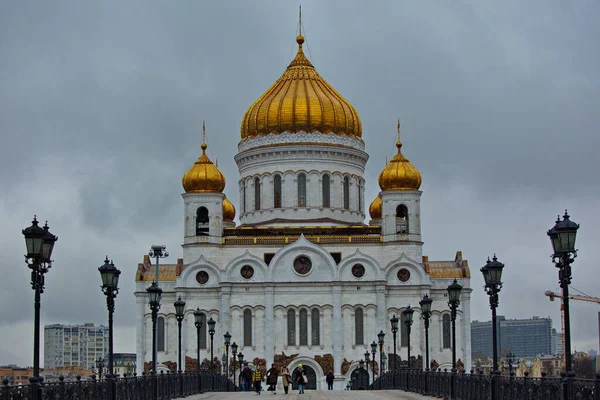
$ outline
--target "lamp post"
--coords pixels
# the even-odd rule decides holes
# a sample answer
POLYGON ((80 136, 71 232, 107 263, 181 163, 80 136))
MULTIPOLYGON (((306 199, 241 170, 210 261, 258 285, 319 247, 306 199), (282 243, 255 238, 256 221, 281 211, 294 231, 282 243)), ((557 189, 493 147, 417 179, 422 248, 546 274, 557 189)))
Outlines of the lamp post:
POLYGON ((460 295, 462 287, 455 278, 453 282, 447 287, 449 301, 448 304, 451 310, 452 334, 452 365, 451 388, 451 398, 454 399, 455 397, 455 385, 456 363, 456 327, 455 323, 456 319, 457 309, 460 303, 460 295))
POLYGON ((213 348, 213 343, 215 331, 215 327, 216 321, 214 321, 211 316, 211 318, 207 321, 209 335, 210 335, 211 342, 210 347, 210 366, 212 374, 212 382, 211 384, 213 392, 214 390, 214 369, 213 348))
POLYGON ((430 299, 428 295, 425 295, 419 303, 421 310, 421 316, 424 320, 425 334, 425 356, 426 354, 425 363, 425 370, 428 371, 429 369, 429 334, 428 332, 430 323, 432 299, 430 299))
POLYGON ((115 305, 114 299, 115 299, 118 293, 118 282, 121 271, 117 269, 112 261, 109 262, 107 255, 103 265, 98 268, 101 276, 102 284, 101 288, 107 299, 109 334, 109 344, 108 365, 109 377, 111 381, 110 385, 110 399, 116 399, 116 389, 114 385, 113 350, 113 317, 115 305))
POLYGON ((509 377, 512 373, 513 363, 513 360, 515 356, 512 352, 510 352, 506 355, 507 361, 508 359, 509 373, 509 377))
POLYGON ((96 361, 96 366, 98 370, 99 374, 99 378, 101 381, 104 365, 104 360, 102 357, 98 357, 98 358, 96 361))
POLYGON ((414 311, 410 305, 408 305, 408 306, 403 312, 403 321, 405 325, 407 328, 407 351, 408 367, 410 370, 411 366, 410 349, 410 344, 411 328, 413 321, 413 315, 414 311))
POLYGON ((152 282, 151 286, 146 289, 149 299, 149 305, 151 310, 153 342, 152 343, 153 347, 152 358, 152 369, 156 374, 157 354, 157 337, 156 333, 157 329, 157 314, 160 307, 161 298, 162 294, 162 289, 159 288, 156 282, 152 282))
MULTIPOLYGON (((156 263, 155 282, 157 287, 159 287, 159 262, 160 258, 168 257, 169 253, 165 251, 167 246, 161 245, 152 245, 149 253, 149 257, 156 259, 156 263)), ((157 360, 158 347, 154 347, 153 352, 153 358, 157 360)), ((153 340, 156 340, 156 343, 158 343, 158 332, 156 329, 153 334, 155 336, 153 340)))
POLYGON ((371 351, 372 357, 371 361, 372 365, 373 381, 374 384, 375 378, 375 372, 376 374, 375 367, 375 357, 377 350, 377 343, 374 341, 373 341, 370 346, 371 346, 371 351))
POLYGON ((378 339, 379 348, 380 354, 380 359, 379 372, 380 376, 382 375, 383 371, 383 361, 384 345, 384 341, 385 333, 381 330, 379 334, 377 335, 378 339))
POLYGON ((201 365, 200 356, 200 338, 201 328, 203 327, 205 315, 201 312, 198 307, 194 313, 195 322, 197 337, 197 358, 198 378, 199 392, 202 393, 202 388, 201 373, 200 369, 201 365))
MULTIPOLYGON (((368 350, 364 353, 364 354, 366 366, 367 373, 368 373, 368 369, 370 360, 370 354, 368 350)), ((367 386, 369 383, 370 382, 367 382, 367 386)), ((373 380, 374 382, 374 378, 373 376, 373 380)))
POLYGON ((493 356, 493 375, 491 383, 491 400, 495 400, 497 396, 498 384, 497 378, 500 374, 498 367, 497 330, 497 323, 496 310, 499 304, 499 298, 498 294, 502 287, 501 277, 504 266, 505 265, 498 261, 495 253, 491 262, 489 257, 485 265, 480 269, 484 277, 485 284, 484 288, 489 297, 489 302, 492 313, 492 334, 493 356))
MULTIPOLYGON (((242 368, 242 364, 244 360, 244 356, 243 353, 240 352, 238 355, 238 359, 240 368, 240 374, 241 376, 242 368)), ((241 386, 241 377, 238 377, 238 386, 241 386)), ((234 378, 234 383, 235 381, 235 376, 234 378)))
MULTIPOLYGON (((230 375, 229 374, 228 364, 229 360, 229 348, 230 344, 231 336, 227 331, 224 335, 224 344, 226 348, 226 357, 225 366, 226 376, 230 375)), ((227 391, 229 391, 229 385, 227 388, 227 391)))
POLYGON ((41 394, 39 384, 39 364, 40 342, 40 320, 41 298, 44 288, 44 275, 51 267, 51 257, 53 249, 58 237, 50 233, 47 222, 43 228, 39 227, 36 217, 35 216, 31 226, 21 230, 25 238, 27 252, 25 259, 26 263, 31 270, 31 284, 34 291, 34 346, 33 377, 30 378, 30 383, 35 386, 33 393, 33 400, 41 400, 41 394))
POLYGON ((174 307, 176 312, 176 318, 178 325, 178 360, 180 383, 180 392, 183 396, 183 378, 181 374, 183 370, 182 363, 182 322, 184 318, 184 315, 186 303, 182 300, 180 296, 174 303, 174 307))
POLYGON ((559 270, 559 282, 562 289, 562 293, 564 313, 564 346, 563 353, 565 357, 565 366, 566 378, 563 383, 563 393, 564 399, 568 399, 571 391, 571 381, 575 374, 572 370, 571 345, 570 328, 569 294, 568 286, 571 282, 572 277, 571 266, 577 254, 575 247, 576 235, 580 225, 571 221, 566 209, 562 221, 558 218, 554 226, 546 233, 550 238, 553 250, 552 259, 554 264, 559 270))
MULTIPOLYGON (((399 321, 395 314, 394 314, 392 318, 390 319, 392 334, 393 332, 393 345, 394 353, 393 351, 394 357, 393 366, 393 370, 396 370, 396 359, 397 355, 396 348, 396 340, 398 329, 398 321, 399 321)), ((395 383, 394 386, 395 388, 395 383)))
MULTIPOLYGON (((234 391, 237 391, 236 384, 235 386, 236 378, 236 367, 237 361, 236 357, 238 348, 238 346, 234 341, 231 345, 232 354, 234 371, 233 370, 233 375, 234 391)), ((229 371, 227 368, 227 373, 229 373, 229 371)))

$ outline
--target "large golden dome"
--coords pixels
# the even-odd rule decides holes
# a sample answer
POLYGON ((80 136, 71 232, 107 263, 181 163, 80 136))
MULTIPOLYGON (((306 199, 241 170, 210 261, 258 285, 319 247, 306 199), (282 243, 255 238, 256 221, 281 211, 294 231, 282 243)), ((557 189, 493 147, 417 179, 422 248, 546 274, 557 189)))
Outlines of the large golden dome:
POLYGON ((224 198, 222 208, 223 216, 223 220, 226 221, 232 221, 235 219, 236 211, 234 205, 226 198, 224 198))
POLYGON ((381 197, 377 196, 370 205, 369 210, 369 212, 371 219, 375 220, 383 218, 382 217, 382 201, 381 197))
POLYGON ((222 192, 225 187, 226 179, 219 169, 215 166, 206 154, 207 146, 204 139, 204 123, 203 126, 203 142, 201 146, 202 152, 200 156, 184 175, 182 179, 182 184, 186 193, 191 193, 222 192))
POLYGON ((380 174, 378 179, 380 187, 382 191, 391 190, 419 190, 422 180, 421 174, 406 157, 402 154, 401 150, 402 144, 400 140, 400 124, 398 121, 398 140, 396 144, 398 150, 396 155, 392 159, 386 166, 380 174))
POLYGON ((248 108, 241 125, 241 136, 242 140, 252 137, 285 132, 332 133, 360 138, 362 134, 362 127, 360 119, 354 107, 321 77, 304 54, 302 48, 305 39, 301 35, 297 37, 298 53, 278 80, 248 108))

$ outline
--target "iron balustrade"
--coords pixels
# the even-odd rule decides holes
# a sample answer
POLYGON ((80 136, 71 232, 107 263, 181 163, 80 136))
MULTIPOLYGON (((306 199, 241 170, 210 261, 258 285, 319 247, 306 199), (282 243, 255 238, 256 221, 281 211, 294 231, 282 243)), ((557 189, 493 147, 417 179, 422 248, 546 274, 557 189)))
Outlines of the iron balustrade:
MULTIPOLYGON (((201 387, 205 388, 210 387, 209 383, 215 382, 214 391, 218 392, 233 391, 237 389, 234 383, 224 375, 214 372, 204 370, 200 372, 200 381, 197 372, 176 372, 143 374, 139 377, 135 374, 118 378, 97 379, 93 375, 89 380, 85 380, 78 376, 72 381, 67 381, 62 375, 57 382, 41 382, 41 400, 69 399, 88 400, 109 400, 112 387, 116 392, 116 398, 120 400, 167 400, 201 393, 201 387), (202 386, 199 385, 201 379, 202 386)), ((34 389, 38 385, 22 384, 10 384, 9 379, 4 379, 0 388, 0 400, 28 400, 32 398, 34 389)))
MULTIPOLYGON (((454 379, 455 400, 491 400, 492 375, 474 371, 453 373, 447 369, 441 370, 427 371, 411 369, 402 369, 395 371, 390 371, 381 375, 367 388, 371 390, 402 390, 445 399, 451 399, 451 383, 454 379)), ((564 400, 564 384, 565 376, 557 377, 550 377, 544 372, 541 377, 531 377, 527 372, 523 377, 518 377, 513 373, 509 376, 498 376, 497 400, 564 400)), ((570 388, 568 400, 600 400, 600 373, 596 373, 596 379, 569 379, 570 388)))

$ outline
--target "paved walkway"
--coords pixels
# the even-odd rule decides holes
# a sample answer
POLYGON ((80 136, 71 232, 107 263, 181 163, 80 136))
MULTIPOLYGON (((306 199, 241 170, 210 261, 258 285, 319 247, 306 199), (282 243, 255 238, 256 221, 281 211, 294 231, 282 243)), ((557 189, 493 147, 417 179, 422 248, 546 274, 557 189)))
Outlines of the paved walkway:
POLYGON ((434 399, 431 397, 424 396, 417 394, 404 392, 399 390, 393 391, 343 391, 345 390, 324 391, 320 390, 316 391, 306 391, 301 396, 295 391, 287 395, 278 393, 275 396, 268 392, 262 392, 260 397, 253 392, 217 393, 208 393, 187 397, 185 399, 194 400, 223 400, 227 399, 238 400, 255 400, 260 398, 267 400, 360 400, 364 399, 383 400, 395 400, 399 399, 412 400, 417 400, 434 399))

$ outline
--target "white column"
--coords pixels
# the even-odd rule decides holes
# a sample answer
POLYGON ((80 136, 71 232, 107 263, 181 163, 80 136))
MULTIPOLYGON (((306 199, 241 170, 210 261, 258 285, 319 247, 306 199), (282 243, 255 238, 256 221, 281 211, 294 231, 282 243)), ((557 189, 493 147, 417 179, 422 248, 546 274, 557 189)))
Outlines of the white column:
POLYGON ((462 310, 463 312, 461 321, 462 323, 462 337, 461 344, 463 355, 463 359, 465 366, 465 370, 468 371, 471 369, 471 344, 470 313, 470 293, 463 293, 462 306, 462 310))
POLYGON ((333 336, 332 340, 334 353, 334 374, 338 375, 342 373, 340 369, 342 358, 343 331, 342 326, 341 293, 342 287, 339 285, 332 286, 333 304, 333 328, 331 332, 333 336))
POLYGON ((376 293, 377 315, 377 324, 374 331, 378 334, 380 330, 386 330, 387 311, 386 300, 386 294, 385 285, 376 285, 376 293))
POLYGON ((228 331, 231 335, 231 322, 230 313, 231 291, 231 286, 221 286, 220 290, 221 292, 221 308, 219 312, 219 317, 220 329, 223 334, 228 331))
POLYGON ((136 359, 136 370, 137 374, 141 376, 144 367, 145 357, 145 339, 144 322, 146 309, 145 298, 144 296, 136 296, 136 302, 139 310, 136 323, 137 338, 136 349, 137 354, 136 359))
POLYGON ((264 331, 265 355, 267 366, 274 362, 275 340, 274 333, 275 331, 273 315, 274 294, 274 290, 273 286, 266 286, 265 289, 264 300, 265 308, 264 331))

